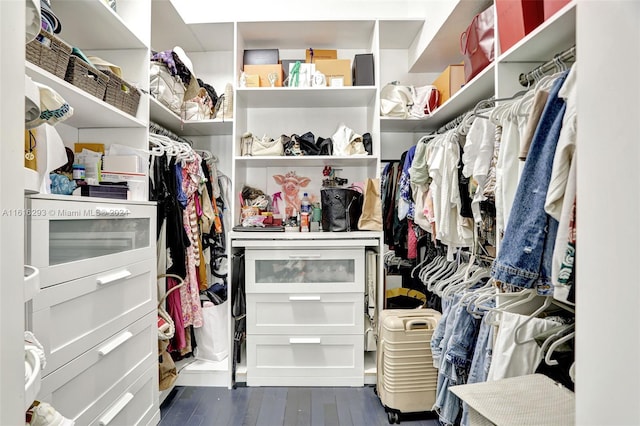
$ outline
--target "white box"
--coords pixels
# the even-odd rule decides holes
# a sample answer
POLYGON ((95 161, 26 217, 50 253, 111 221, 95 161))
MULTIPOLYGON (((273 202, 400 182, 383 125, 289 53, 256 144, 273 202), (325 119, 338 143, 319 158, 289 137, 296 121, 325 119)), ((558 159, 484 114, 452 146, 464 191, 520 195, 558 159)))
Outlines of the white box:
POLYGON ((103 169, 114 172, 140 173, 138 157, 134 155, 107 155, 103 157, 103 169))

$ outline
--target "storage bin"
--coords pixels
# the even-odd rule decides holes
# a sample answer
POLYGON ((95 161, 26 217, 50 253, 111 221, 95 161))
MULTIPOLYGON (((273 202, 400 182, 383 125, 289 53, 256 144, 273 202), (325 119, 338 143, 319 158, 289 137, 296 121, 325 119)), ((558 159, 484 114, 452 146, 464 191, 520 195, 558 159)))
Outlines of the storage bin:
POLYGON ((66 74, 64 79, 68 82, 101 100, 104 98, 109 78, 106 74, 92 67, 77 56, 70 56, 67 69, 66 74))
POLYGON ((141 95, 139 90, 109 70, 102 71, 109 78, 104 97, 104 101, 113 106, 133 116, 136 115, 141 95))
POLYGON ((127 200, 128 187, 120 185, 81 185, 81 196, 97 197, 119 199, 127 200))
POLYGON ((26 44, 26 60, 51 73, 64 80, 66 74, 70 56, 72 50, 71 46, 66 43, 54 35, 41 30, 38 37, 26 44), (43 38, 43 42, 39 41, 39 38, 43 38))
POLYGON ((495 4, 497 13, 498 30, 501 54, 505 52, 544 21, 543 0, 496 0, 495 4))

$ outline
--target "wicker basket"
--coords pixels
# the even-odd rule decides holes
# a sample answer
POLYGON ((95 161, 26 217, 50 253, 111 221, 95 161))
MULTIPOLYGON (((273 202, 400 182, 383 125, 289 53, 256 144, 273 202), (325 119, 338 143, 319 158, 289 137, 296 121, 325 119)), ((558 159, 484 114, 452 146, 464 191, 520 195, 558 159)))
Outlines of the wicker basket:
POLYGON ((77 56, 71 56, 69 62, 65 77, 65 80, 88 93, 102 100, 104 97, 109 79, 109 77, 102 72, 92 67, 77 56))
POLYGON ((30 62, 51 73, 64 80, 66 74, 72 47, 54 35, 41 30, 39 34, 40 36, 26 44, 26 59, 30 62), (44 44, 37 39, 42 37, 44 44))
POLYGON ((131 85, 109 70, 105 70, 104 73, 109 77, 109 81, 107 87, 104 99, 107 103, 133 116, 136 115, 141 95, 139 90, 131 85))

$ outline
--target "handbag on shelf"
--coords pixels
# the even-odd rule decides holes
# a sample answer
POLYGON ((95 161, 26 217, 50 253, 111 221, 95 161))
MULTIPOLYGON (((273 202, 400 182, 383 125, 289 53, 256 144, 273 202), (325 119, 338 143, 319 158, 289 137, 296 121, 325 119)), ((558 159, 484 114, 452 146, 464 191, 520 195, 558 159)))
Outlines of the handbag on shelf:
POLYGON ((333 142, 333 145, 332 149, 333 155, 339 156, 368 155, 364 145, 363 137, 348 127, 343 124, 341 124, 331 138, 333 142))
POLYGON ((322 228, 324 232, 333 232, 354 231, 358 230, 358 222, 362 212, 363 200, 363 195, 359 188, 355 187, 346 188, 338 187, 329 187, 327 188, 321 188, 322 228))
POLYGON ((461 34, 460 41, 461 52, 464 56, 464 60, 465 82, 469 82, 488 65, 494 61, 494 40, 495 36, 494 29, 494 6, 492 5, 484 11, 475 16, 466 31, 461 34))
POLYGON ((373 179, 369 177, 366 181, 363 197, 363 204, 362 211, 358 223, 358 229, 361 230, 382 231, 382 202, 380 194, 380 180, 377 178, 373 179))
POLYGON ((261 139, 253 135, 253 141, 251 145, 251 155, 256 156, 282 156, 284 153, 284 148, 283 143, 281 138, 273 139, 265 135, 261 139))
POLYGON ((412 88, 409 86, 401 85, 396 81, 395 81, 384 86, 380 92, 380 112, 381 116, 394 117, 405 119, 409 117, 411 108, 413 101, 412 88))
POLYGON ((413 96, 413 104, 410 112, 412 117, 423 118, 432 114, 439 104, 440 94, 436 86, 432 85, 424 85, 426 86, 414 87, 412 92, 413 96))

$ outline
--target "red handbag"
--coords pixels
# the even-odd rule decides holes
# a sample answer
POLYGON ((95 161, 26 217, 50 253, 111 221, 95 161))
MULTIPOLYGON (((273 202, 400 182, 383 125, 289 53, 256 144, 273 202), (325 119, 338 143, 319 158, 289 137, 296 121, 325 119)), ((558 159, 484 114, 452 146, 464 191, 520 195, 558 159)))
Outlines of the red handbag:
POLYGON ((484 11, 475 16, 466 31, 461 34, 460 43, 461 52, 464 56, 464 64, 465 78, 467 83, 472 79, 494 60, 494 6, 492 5, 484 11))

